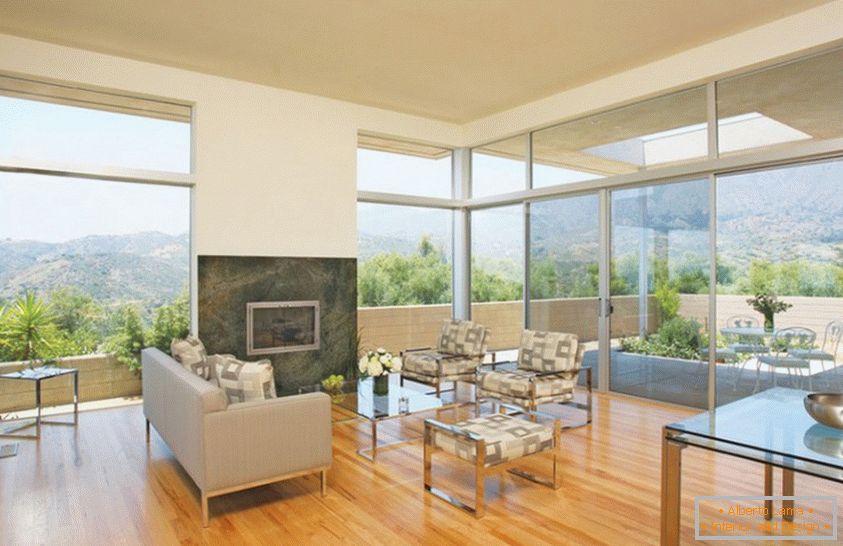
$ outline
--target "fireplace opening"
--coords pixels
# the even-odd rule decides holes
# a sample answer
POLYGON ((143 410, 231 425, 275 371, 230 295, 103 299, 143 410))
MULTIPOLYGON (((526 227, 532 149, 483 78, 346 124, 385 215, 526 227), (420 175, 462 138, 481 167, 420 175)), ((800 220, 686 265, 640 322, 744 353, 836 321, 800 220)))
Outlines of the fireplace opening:
POLYGON ((247 302, 247 314, 246 327, 247 328, 247 355, 262 355, 297 351, 318 350, 320 345, 320 313, 318 301, 289 301, 285 302, 247 302))

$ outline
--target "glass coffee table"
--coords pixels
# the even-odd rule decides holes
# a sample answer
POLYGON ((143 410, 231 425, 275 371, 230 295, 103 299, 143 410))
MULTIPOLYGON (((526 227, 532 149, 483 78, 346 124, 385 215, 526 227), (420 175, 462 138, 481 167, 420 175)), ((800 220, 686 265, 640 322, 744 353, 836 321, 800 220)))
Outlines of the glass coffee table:
MULTIPOLYGON (((793 521, 794 473, 803 473, 843 484, 843 431, 818 424, 806 411, 803 404, 807 391, 780 387, 764 391, 679 422, 663 427, 662 454, 661 511, 661 545, 678 545, 680 540, 681 450, 691 446, 764 464, 764 497, 773 496, 773 468, 782 468, 782 518, 787 521, 793 521)), ((772 498, 764 500, 766 520, 773 514, 772 498)))
POLYGON ((328 393, 321 384, 299 388, 299 393, 322 392, 332 395, 333 405, 332 418, 335 423, 344 422, 361 418, 369 421, 371 426, 371 447, 358 449, 357 454, 375 463, 378 450, 408 443, 415 439, 405 439, 379 444, 377 436, 377 427, 380 422, 426 411, 449 409, 461 405, 455 401, 445 402, 431 393, 426 393, 418 387, 404 386, 400 385, 400 374, 395 373, 389 375, 389 386, 387 394, 374 394, 374 380, 370 378, 345 381, 342 385, 341 393, 328 393))

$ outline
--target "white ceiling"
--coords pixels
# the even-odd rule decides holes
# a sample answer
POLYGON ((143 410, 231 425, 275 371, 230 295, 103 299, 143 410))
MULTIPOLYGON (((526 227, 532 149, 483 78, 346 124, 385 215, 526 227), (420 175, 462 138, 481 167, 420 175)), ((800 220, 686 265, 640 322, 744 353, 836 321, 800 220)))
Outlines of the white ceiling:
POLYGON ((571 88, 827 2, 821 0, 231 0, 15 0, 0 2, 0 32, 52 42, 450 121, 463 123, 571 88))

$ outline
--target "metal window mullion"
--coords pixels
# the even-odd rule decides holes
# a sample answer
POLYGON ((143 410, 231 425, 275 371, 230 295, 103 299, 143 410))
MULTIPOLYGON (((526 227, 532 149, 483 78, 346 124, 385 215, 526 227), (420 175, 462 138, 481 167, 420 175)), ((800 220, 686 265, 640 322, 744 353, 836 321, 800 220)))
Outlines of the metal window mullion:
POLYGON ((611 307, 610 281, 611 263, 611 192, 605 188, 599 191, 599 244, 598 303, 598 378, 597 391, 609 391, 610 385, 609 381, 611 366, 610 358, 611 340, 611 315, 609 311, 611 307))
POLYGON ((707 133, 708 159, 716 159, 719 155, 719 130, 717 120, 717 86, 715 80, 706 84, 706 101, 707 133))
MULTIPOLYGON (((471 214, 470 210, 464 207, 453 209, 452 218, 452 317, 460 319, 471 319, 471 214)), ((452 195, 456 198, 452 201, 455 205, 470 194, 470 150, 462 148, 454 151, 452 155, 452 195)))
POLYGON ((530 253, 531 248, 530 244, 530 204, 527 200, 523 205, 522 212, 523 210, 524 244, 524 251, 523 262, 524 266, 523 299, 523 325, 525 329, 529 328, 530 313, 529 309, 530 293, 530 253))
POLYGON ((527 190, 533 189, 533 156, 532 152, 533 144, 533 132, 531 131, 526 134, 525 155, 526 160, 525 163, 525 186, 527 190))
POLYGON ((717 293, 716 289, 717 277, 717 182, 715 174, 709 174, 709 245, 710 260, 709 269, 709 303, 708 307, 709 337, 708 387, 707 392, 708 409, 713 411, 716 407, 717 403, 716 349, 717 345, 717 293))
MULTIPOLYGON (((709 339, 708 348, 707 401, 708 409, 712 411, 717 407, 717 371, 716 367, 717 339, 716 294, 717 272, 717 221, 716 217, 717 205, 717 198, 716 175, 712 172, 708 174, 709 186, 708 198, 709 202, 709 294, 708 307, 709 339)), ((717 106, 717 84, 715 80, 706 85, 708 138, 708 158, 715 160, 719 157, 719 132, 717 106)))

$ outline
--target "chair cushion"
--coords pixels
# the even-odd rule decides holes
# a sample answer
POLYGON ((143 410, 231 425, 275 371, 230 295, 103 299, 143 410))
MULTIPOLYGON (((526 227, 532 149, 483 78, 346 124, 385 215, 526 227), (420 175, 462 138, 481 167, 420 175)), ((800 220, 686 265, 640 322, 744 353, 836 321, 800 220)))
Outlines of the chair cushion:
POLYGON ((769 353, 769 347, 761 344, 743 343, 736 343, 729 345, 729 348, 738 353, 743 353, 762 354, 769 353))
POLYGON ((437 351, 412 351, 404 354, 402 370, 413 374, 434 377, 473 374, 479 364, 478 359, 469 358, 445 354, 437 351))
MULTIPOLYGON (((454 427, 477 434, 486 441, 485 466, 489 467, 517 459, 524 456, 544 451, 554 447, 553 431, 544 425, 523 420, 502 414, 496 414, 454 423, 454 427)), ((433 428, 433 446, 474 464, 477 456, 477 442, 433 428)))
POLYGON ((206 350, 204 345, 198 337, 190 335, 183 340, 173 339, 171 343, 171 354, 175 360, 182 364, 183 367, 206 380, 210 380, 212 376, 212 372, 209 364, 206 350))
POLYGON ((474 356, 484 354, 486 350, 487 336, 487 331, 485 327, 474 322, 469 321, 445 319, 443 323, 438 341, 437 350, 442 353, 474 356))
POLYGON ((223 356, 216 365, 216 375, 219 386, 227 395, 229 403, 235 403, 276 398, 276 390, 272 362, 266 359, 255 362, 245 362, 229 356, 223 356))
POLYGON ((578 370, 581 365, 583 350, 579 345, 577 336, 569 333, 547 332, 525 330, 522 334, 519 347, 518 368, 522 370, 530 370, 540 372, 557 372, 578 370))
POLYGON ((835 361, 835 357, 831 354, 818 349, 791 349, 787 352, 795 358, 820 361, 835 361))
POLYGON ((757 360, 770 366, 777 367, 802 368, 810 368, 810 363, 808 360, 782 354, 776 355, 761 355, 757 357, 757 360))
POLYGON ((478 375, 477 384, 482 394, 492 396, 499 394, 509 398, 518 398, 531 399, 531 384, 535 386, 535 399, 573 393, 577 375, 576 371, 557 375, 537 377, 535 372, 523 370, 506 370, 485 372, 478 375))

